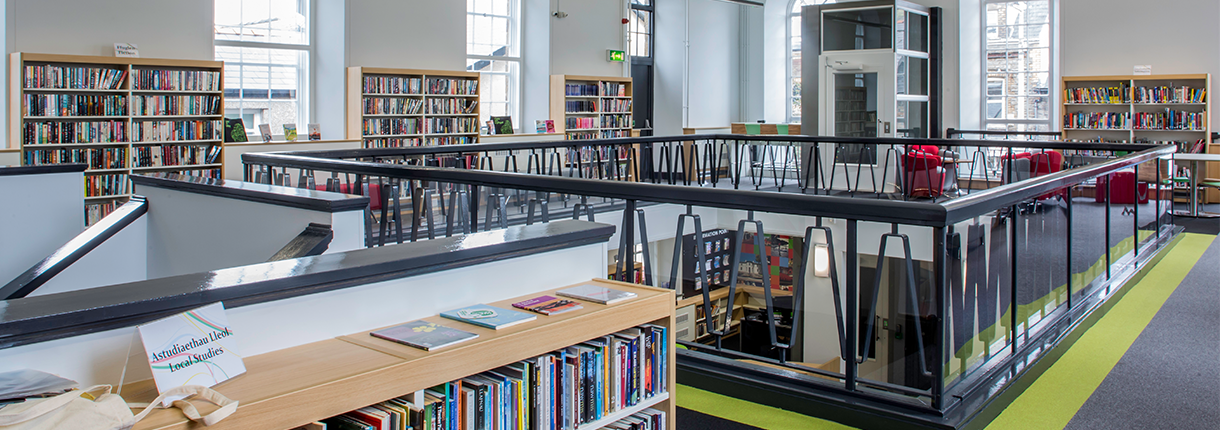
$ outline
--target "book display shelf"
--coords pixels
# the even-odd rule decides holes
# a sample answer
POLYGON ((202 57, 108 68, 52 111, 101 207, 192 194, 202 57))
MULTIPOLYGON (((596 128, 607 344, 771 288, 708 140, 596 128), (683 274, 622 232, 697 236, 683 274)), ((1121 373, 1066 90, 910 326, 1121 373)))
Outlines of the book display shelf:
MULTIPOLYGON (((1220 146, 1210 144, 1210 74, 1178 74, 1174 75, 1089 76, 1063 77, 1061 98, 1063 115, 1062 124, 1063 138, 1067 141, 1090 142, 1176 144, 1181 152, 1220 153, 1220 146)), ((1206 177, 1220 177, 1220 165, 1211 164, 1205 173, 1206 177)), ((1215 190, 1208 190, 1206 200, 1210 202, 1220 201, 1220 194, 1215 190)), ((1065 157, 1101 155, 1076 151, 1065 151, 1065 157)))
POLYGON ((357 67, 349 67, 347 77, 347 139, 362 139, 364 148, 380 148, 448 145, 477 143, 479 135, 479 106, 480 74, 475 72, 357 67))
MULTIPOLYGON (((549 316, 538 314, 535 320, 495 330, 434 315, 421 320, 478 334, 477 338, 453 345, 428 351, 373 337, 371 330, 245 358, 247 373, 217 386, 216 390, 241 404, 234 414, 208 428, 223 429, 291 429, 397 398, 425 408, 436 403, 434 387, 451 387, 459 381, 480 381, 478 375, 512 366, 517 362, 536 360, 562 350, 587 349, 580 344, 643 326, 662 327, 666 333, 659 372, 662 383, 652 387, 653 395, 642 395, 626 407, 607 406, 596 419, 585 419, 576 430, 597 430, 628 416, 649 409, 666 413, 666 428, 675 429, 675 359, 673 336, 673 291, 612 281, 594 280, 585 283, 635 293, 637 297, 607 306, 574 298, 583 308, 549 316)), ((197 428, 177 410, 157 410, 134 427, 140 430, 197 428)), ((133 392, 132 401, 148 401, 156 396, 155 386, 148 380, 129 384, 123 389, 124 397, 133 392)), ((514 310, 511 304, 544 295, 555 296, 563 287, 487 304, 498 308, 514 310)), ((212 410, 200 402, 204 413, 212 410)))
POLYGON ((555 120, 557 131, 565 133, 568 140, 594 139, 624 137, 631 137, 633 124, 632 113, 632 79, 628 77, 609 77, 562 75, 551 75, 550 102, 550 117, 555 120))
POLYGON ((222 177, 223 89, 223 62, 213 61, 106 57, 23 53, 12 53, 10 59, 10 87, 14 90, 10 99, 9 141, 21 148, 22 165, 40 165, 66 163, 84 163, 90 165, 84 174, 86 224, 92 224, 132 196, 128 174, 155 171, 166 171, 217 178, 222 177))

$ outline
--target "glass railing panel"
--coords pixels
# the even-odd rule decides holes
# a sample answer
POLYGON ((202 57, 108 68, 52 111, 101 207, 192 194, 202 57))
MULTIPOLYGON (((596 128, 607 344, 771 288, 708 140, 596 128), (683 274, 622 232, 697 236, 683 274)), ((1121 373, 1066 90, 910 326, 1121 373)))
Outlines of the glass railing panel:
POLYGON ((1107 257, 1105 214, 1105 204, 1097 202, 1095 195, 1097 191, 1096 181, 1091 181, 1072 188, 1071 209, 1071 290, 1075 302, 1093 293, 1098 281, 1106 279, 1107 257))
POLYGON ((1018 272, 1017 295, 1018 332, 1024 333, 1028 330, 1036 331, 1040 324, 1054 319, 1055 311, 1066 308, 1068 299, 1068 282, 1067 267, 1068 253, 1067 232, 1069 228, 1066 188, 1045 194, 1019 208, 1017 227, 1018 233, 1018 272))
POLYGON ((995 212, 986 216, 955 224, 947 239, 947 258, 950 306, 948 336, 952 341, 947 347, 945 381, 947 386, 971 374, 992 358, 1007 355, 1011 346, 1011 287, 1010 256, 1011 233, 1007 213, 995 212))

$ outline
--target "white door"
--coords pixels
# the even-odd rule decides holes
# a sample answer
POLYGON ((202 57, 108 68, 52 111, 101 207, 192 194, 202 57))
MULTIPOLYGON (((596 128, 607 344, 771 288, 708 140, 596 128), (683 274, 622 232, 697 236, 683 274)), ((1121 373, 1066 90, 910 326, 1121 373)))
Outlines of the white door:
MULTIPOLYGON (((891 50, 834 52, 823 54, 819 59, 825 71, 822 85, 820 135, 847 137, 895 137, 895 57, 891 50)), ((822 163, 829 188, 844 191, 892 193, 898 191, 897 153, 888 146, 869 144, 823 145, 822 163)))

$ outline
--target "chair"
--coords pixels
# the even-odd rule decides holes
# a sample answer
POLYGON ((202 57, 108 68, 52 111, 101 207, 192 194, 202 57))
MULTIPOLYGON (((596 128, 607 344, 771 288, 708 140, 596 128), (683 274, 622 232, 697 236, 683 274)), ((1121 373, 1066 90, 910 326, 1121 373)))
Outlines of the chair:
POLYGON ((907 195, 911 197, 925 197, 934 198, 942 196, 945 177, 942 158, 939 154, 939 148, 933 145, 913 145, 903 156, 904 181, 907 195))

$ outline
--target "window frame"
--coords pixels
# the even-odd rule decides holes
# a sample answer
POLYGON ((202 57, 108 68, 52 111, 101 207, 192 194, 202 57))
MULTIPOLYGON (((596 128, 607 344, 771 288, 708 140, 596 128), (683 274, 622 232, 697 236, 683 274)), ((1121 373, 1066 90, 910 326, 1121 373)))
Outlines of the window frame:
MULTIPOLYGON (((472 12, 469 8, 470 2, 465 14, 467 18, 469 31, 469 19, 471 15, 507 18, 509 31, 509 39, 508 46, 512 47, 509 54, 500 56, 494 55, 476 55, 470 53, 471 41, 467 39, 466 53, 467 71, 478 71, 470 69, 470 61, 504 61, 516 64, 516 79, 506 79, 515 86, 509 89, 508 100, 508 116, 512 117, 516 133, 526 129, 522 117, 521 94, 525 78, 523 71, 523 61, 520 53, 522 49, 521 42, 521 0, 501 0, 508 2, 508 15, 498 15, 480 12, 472 12)), ((485 115, 490 118, 490 112, 486 109, 486 105, 493 102, 484 101, 486 83, 483 78, 485 73, 495 75, 500 73, 480 72, 480 101, 480 116, 485 115)), ((480 123, 486 120, 480 117, 480 123)))
MULTIPOLYGON (((981 129, 988 130, 993 125, 1003 125, 1003 129, 1008 130, 1011 125, 1027 131, 1033 126, 1045 126, 1045 131, 1052 131, 1058 129, 1060 123, 1056 117, 1058 112, 1057 99, 1053 97, 1058 88, 1058 35, 1054 28, 1057 18, 1057 0, 983 0, 980 9, 980 68, 981 94, 979 107, 981 129), (988 85, 996 78, 991 78, 988 69, 988 48, 990 29, 995 28, 995 39, 1007 40, 999 35, 1002 26, 989 26, 988 5, 1012 3, 1020 1, 1033 2, 1045 2, 1047 6, 1047 18, 1045 23, 1018 25, 1046 25, 1047 31, 1047 67, 1045 71, 1013 71, 1006 69, 1000 73, 1008 75, 1047 73, 1047 98, 1048 102, 1046 119, 1007 119, 1007 103, 1004 97, 1008 91, 1008 83, 1002 80, 1000 100, 1001 110, 1001 118, 988 118, 988 108, 989 102, 988 85)), ((1021 98, 1026 95, 1016 95, 1021 98)))
POLYGON ((653 64, 653 59, 655 55, 655 20, 656 14, 655 5, 655 1, 650 1, 648 5, 638 4, 633 1, 628 1, 628 12, 630 13, 634 10, 639 10, 648 12, 650 17, 647 30, 643 33, 633 32, 629 25, 627 30, 628 42, 628 52, 632 64, 642 64, 649 65, 653 64), (634 44, 633 34, 648 34, 648 39, 647 56, 637 56, 631 51, 634 44))
MULTIPOLYGON (((307 43, 303 44, 246 41, 217 39, 214 29, 213 34, 213 58, 216 59, 216 48, 220 46, 242 48, 291 50, 303 53, 306 59, 304 67, 297 67, 297 99, 298 109, 296 122, 298 131, 303 130, 315 115, 315 108, 311 102, 311 97, 316 89, 316 82, 314 82, 317 38, 315 11, 316 7, 316 0, 298 0, 298 7, 303 7, 306 25, 306 37, 307 43)), ((247 128, 247 135, 252 136, 258 135, 257 124, 244 124, 247 128)), ((227 117, 224 106, 221 115, 227 117)), ((245 114, 239 111, 239 116, 244 118, 245 114)), ((237 63, 259 65, 260 63, 237 63)), ((276 136, 276 130, 272 129, 272 134, 276 136)), ((215 16, 212 23, 215 27, 215 16)))
MULTIPOLYGON (((801 16, 801 12, 795 9, 799 3, 804 3, 808 0, 790 0, 785 11, 785 29, 786 27, 785 40, 785 103, 786 117, 789 123, 795 123, 800 122, 801 117, 794 115, 793 103, 795 99, 793 92, 794 79, 797 78, 793 72, 794 49, 793 46, 793 19, 801 16)), ((816 5, 836 3, 838 0, 814 0, 816 5)), ((811 5, 813 4, 802 4, 802 7, 811 5)), ((804 53, 802 53, 802 62, 803 58, 804 53)))

